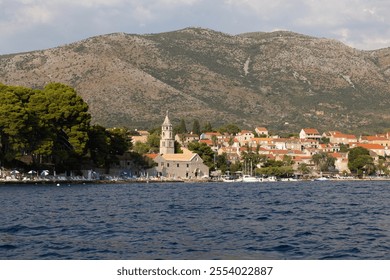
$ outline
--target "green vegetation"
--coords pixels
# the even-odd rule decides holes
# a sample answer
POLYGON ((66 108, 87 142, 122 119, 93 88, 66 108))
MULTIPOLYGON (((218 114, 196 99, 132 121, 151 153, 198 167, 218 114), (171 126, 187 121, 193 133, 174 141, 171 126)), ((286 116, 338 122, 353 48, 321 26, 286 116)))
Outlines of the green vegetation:
POLYGON ((294 173, 293 167, 292 166, 293 162, 291 158, 292 157, 286 156, 285 155, 282 161, 274 160, 269 160, 264 163, 264 167, 256 170, 256 173, 263 175, 269 176, 286 177, 291 177, 294 173))
POLYGON ((335 168, 335 163, 336 159, 328 154, 329 153, 321 152, 316 154, 315 153, 312 157, 312 160, 317 167, 319 171, 324 172, 333 171, 335 168))
POLYGON ((214 161, 216 156, 215 154, 212 150, 207 144, 203 143, 195 142, 191 142, 193 143, 189 143, 188 148, 190 150, 195 153, 197 153, 203 160, 205 165, 206 164, 212 171, 215 167, 214 161))
POLYGON ((116 161, 116 156, 124 153, 130 146, 130 139, 124 130, 116 129, 108 130, 103 127, 90 125, 91 117, 88 111, 88 106, 73 88, 59 83, 50 83, 41 90, 35 90, 28 88, 12 86, 0 85, 0 160, 2 166, 9 167, 22 166, 32 168, 42 168, 53 169, 60 172, 68 170, 80 170, 83 164, 92 167, 103 167, 108 168, 110 164, 116 161))
POLYGON ((351 171, 352 172, 357 174, 358 176, 369 175, 373 174, 375 171, 375 166, 373 160, 373 159, 370 155, 370 151, 362 147, 357 147, 349 150, 349 159, 348 166, 351 171))

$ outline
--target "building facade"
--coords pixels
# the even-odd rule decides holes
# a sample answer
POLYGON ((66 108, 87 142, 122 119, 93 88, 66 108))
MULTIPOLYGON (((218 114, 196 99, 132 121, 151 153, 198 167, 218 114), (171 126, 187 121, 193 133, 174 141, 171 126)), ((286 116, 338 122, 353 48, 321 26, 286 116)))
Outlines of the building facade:
POLYGON ((205 177, 208 177, 209 173, 209 168, 204 164, 202 159, 199 155, 188 150, 184 149, 184 152, 181 154, 159 154, 154 160, 157 165, 155 168, 155 176, 160 176, 169 178, 186 179, 193 179, 205 177))
POLYGON ((175 154, 174 145, 175 140, 173 134, 173 129, 167 112, 162 128, 159 154, 154 159, 156 165, 153 169, 148 171, 149 175, 154 176, 178 179, 195 179, 209 176, 209 167, 203 163, 203 159, 199 155, 188 150, 189 149, 182 148, 183 152, 175 154))

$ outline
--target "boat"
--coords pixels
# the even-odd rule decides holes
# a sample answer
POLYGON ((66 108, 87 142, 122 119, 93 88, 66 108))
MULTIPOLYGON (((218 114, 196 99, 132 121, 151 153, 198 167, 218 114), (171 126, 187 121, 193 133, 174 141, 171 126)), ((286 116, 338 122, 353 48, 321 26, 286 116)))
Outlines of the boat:
POLYGON ((237 180, 230 176, 223 176, 222 179, 223 182, 236 182, 237 180))
POLYGON ((330 180, 328 178, 324 177, 320 177, 313 180, 316 181, 325 181, 330 180))
POLYGON ((259 182, 261 181, 257 178, 249 175, 243 175, 242 180, 244 182, 259 182))

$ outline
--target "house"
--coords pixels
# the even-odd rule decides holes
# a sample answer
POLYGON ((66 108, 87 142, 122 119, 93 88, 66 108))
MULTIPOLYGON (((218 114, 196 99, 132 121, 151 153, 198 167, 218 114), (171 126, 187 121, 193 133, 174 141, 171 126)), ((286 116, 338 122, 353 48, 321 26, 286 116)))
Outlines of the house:
POLYGON ((258 135, 260 136, 265 135, 265 137, 268 137, 269 135, 268 129, 264 127, 257 127, 256 126, 255 131, 257 134, 258 135))
POLYGON ((215 138, 217 139, 222 138, 223 135, 221 133, 217 132, 205 132, 200 135, 200 140, 213 140, 211 139, 215 138))
POLYGON ((226 157, 229 162, 236 163, 240 161, 240 154, 239 150, 240 148, 232 146, 227 146, 229 147, 221 147, 218 151, 218 155, 226 154, 226 157))
POLYGON ((139 132, 137 129, 136 132, 140 135, 136 135, 132 136, 132 141, 133 145, 138 142, 142 143, 146 143, 150 134, 148 131, 139 130, 139 132))
POLYGON ((342 153, 337 152, 333 153, 329 153, 329 156, 335 158, 335 169, 340 172, 343 172, 350 173, 350 171, 348 167, 348 153, 342 153))
POLYGON ((254 138, 254 135, 252 131, 247 130, 243 130, 237 134, 235 138, 237 139, 241 146, 243 146, 247 143, 252 139, 254 138))
POLYGON ((273 145, 274 143, 275 149, 283 150, 287 150, 287 143, 289 140, 290 139, 282 138, 275 138, 277 139, 272 139, 272 140, 273 145))
POLYGON ((187 147, 188 144, 192 142, 199 141, 199 135, 190 133, 191 134, 185 133, 183 134, 176 134, 175 137, 175 141, 176 141, 181 145, 185 147, 187 147))
POLYGON ((324 137, 328 138, 330 143, 335 144, 342 144, 349 145, 352 143, 353 143, 357 142, 357 138, 355 135, 349 134, 345 134, 338 131, 329 131, 328 133, 324 133, 323 136, 324 137))
POLYGON ((384 147, 389 147, 390 145, 390 140, 383 136, 361 136, 359 140, 360 143, 374 144, 378 144, 384 147))
POLYGON ((273 140, 275 139, 269 138, 252 138, 249 143, 250 146, 255 147, 259 146, 264 148, 271 149, 276 149, 275 144, 273 144, 273 140))
POLYGON ((310 148, 314 149, 318 149, 319 145, 319 141, 314 139, 300 139, 301 146, 301 150, 307 149, 310 148))
POLYGON ((353 147, 362 147, 372 152, 373 152, 379 156, 389 156, 390 154, 390 149, 389 151, 388 147, 383 147, 382 145, 378 144, 356 143, 358 144, 354 144, 353 147))
POLYGON ((317 140, 319 141, 322 137, 320 133, 319 133, 317 129, 311 128, 304 128, 303 130, 302 128, 299 134, 300 139, 308 139, 317 140))

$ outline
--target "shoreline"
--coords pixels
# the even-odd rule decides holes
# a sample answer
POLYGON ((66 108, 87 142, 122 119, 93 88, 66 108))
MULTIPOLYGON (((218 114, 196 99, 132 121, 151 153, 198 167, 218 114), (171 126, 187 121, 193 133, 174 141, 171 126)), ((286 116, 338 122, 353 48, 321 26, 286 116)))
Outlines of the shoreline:
POLYGON ((325 180, 316 180, 316 178, 305 179, 295 180, 286 180, 250 182, 235 181, 233 182, 225 182, 221 180, 210 180, 198 179, 200 180, 192 179, 154 179, 156 178, 150 179, 145 178, 137 179, 129 179, 107 180, 87 180, 89 179, 81 180, 68 179, 62 180, 49 180, 45 179, 31 180, 5 180, 0 179, 0 185, 54 185, 58 186, 65 185, 83 185, 96 184, 100 185, 107 184, 130 184, 139 183, 143 184, 152 183, 216 183, 224 183, 228 184, 235 183, 256 183, 260 184, 264 183, 281 182, 286 183, 299 182, 303 182, 322 181, 322 182, 331 181, 390 181, 390 177, 376 177, 372 178, 329 178, 325 180))

